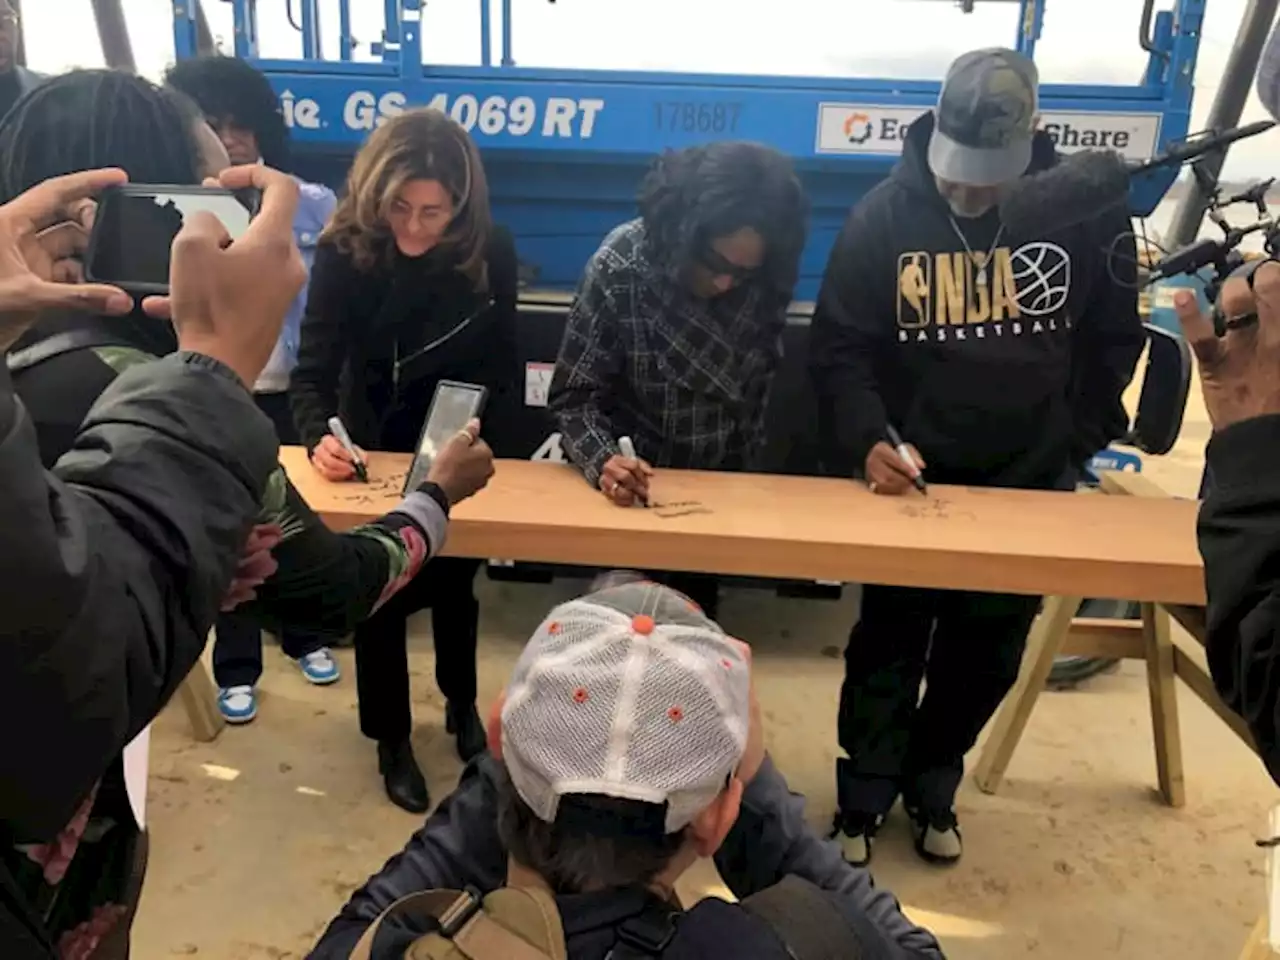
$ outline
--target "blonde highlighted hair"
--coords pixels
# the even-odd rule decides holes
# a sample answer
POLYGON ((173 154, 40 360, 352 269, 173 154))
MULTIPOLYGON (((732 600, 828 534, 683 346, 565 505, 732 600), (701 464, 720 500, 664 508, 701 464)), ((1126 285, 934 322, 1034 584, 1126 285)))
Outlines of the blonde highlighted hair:
POLYGON ((388 223, 388 213, 404 185, 413 180, 436 180, 453 199, 453 217, 439 244, 453 250, 459 272, 466 276, 478 292, 487 289, 487 249, 492 226, 488 186, 479 152, 470 136, 457 122, 438 110, 421 107, 390 119, 373 132, 356 156, 347 177, 345 192, 322 236, 348 255, 359 270, 368 271, 394 252, 394 241, 388 223))

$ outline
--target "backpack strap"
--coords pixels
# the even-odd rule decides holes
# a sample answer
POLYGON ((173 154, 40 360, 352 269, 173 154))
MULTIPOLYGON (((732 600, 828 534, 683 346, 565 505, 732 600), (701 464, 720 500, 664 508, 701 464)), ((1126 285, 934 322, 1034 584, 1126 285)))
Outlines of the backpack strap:
POLYGON ((778 883, 758 892, 742 901, 743 907, 768 923, 785 943, 795 960, 874 960, 875 954, 868 953, 862 941, 847 919, 826 893, 814 884, 789 874, 778 883))
POLYGON ((423 937, 439 937, 450 942, 468 960, 566 960, 563 930, 554 900, 544 891, 521 888, 499 890, 485 899, 472 887, 465 891, 447 890, 429 890, 402 897, 384 910, 364 933, 350 954, 350 960, 371 960, 375 938, 385 922, 395 917, 411 915, 436 920, 438 930, 423 937))
POLYGON ((9 372, 14 375, 61 355, 84 349, 120 345, 120 336, 88 328, 77 328, 56 333, 23 348, 8 353, 5 359, 9 372))

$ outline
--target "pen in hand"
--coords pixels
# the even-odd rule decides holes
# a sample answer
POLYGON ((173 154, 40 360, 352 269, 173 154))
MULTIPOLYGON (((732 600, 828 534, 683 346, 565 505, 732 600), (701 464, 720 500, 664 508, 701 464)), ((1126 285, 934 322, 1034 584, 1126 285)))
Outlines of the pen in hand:
MULTIPOLYGON (((628 436, 621 436, 618 441, 619 448, 623 457, 633 460, 638 459, 632 439, 628 436)), ((635 506, 648 507, 648 498, 636 493, 635 502, 635 506)))
POLYGON ((917 466, 909 448, 895 428, 890 424, 885 428, 889 440, 899 457, 907 467, 913 483, 917 490, 923 495, 927 495, 927 487, 921 472, 917 466))
POLYGON ((356 477, 362 482, 368 483, 367 468, 344 425, 338 416, 334 416, 328 419, 328 426, 331 433, 339 442, 350 456, 356 477))

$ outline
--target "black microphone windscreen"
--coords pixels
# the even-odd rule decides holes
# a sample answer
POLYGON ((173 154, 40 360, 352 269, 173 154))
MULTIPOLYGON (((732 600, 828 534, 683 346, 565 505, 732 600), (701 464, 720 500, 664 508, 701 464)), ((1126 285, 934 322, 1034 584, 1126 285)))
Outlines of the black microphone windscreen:
POLYGON ((999 215, 1007 230, 1015 236, 1031 236, 1062 230, 1090 220, 1127 202, 1130 179, 1128 167, 1123 157, 1112 151, 1084 151, 1068 155, 1052 168, 1022 177, 1010 189, 999 205, 999 215))

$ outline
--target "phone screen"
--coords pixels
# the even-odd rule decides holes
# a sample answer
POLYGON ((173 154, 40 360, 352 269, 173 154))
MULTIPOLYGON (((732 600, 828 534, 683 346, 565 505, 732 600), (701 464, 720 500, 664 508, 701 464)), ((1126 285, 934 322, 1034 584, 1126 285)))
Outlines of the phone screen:
POLYGON ((412 467, 405 486, 406 493, 414 489, 423 482, 439 450, 471 420, 479 417, 486 397, 486 388, 480 385, 450 381, 439 381, 418 443, 412 467))
POLYGON ((222 222, 233 240, 243 235, 251 219, 250 211, 234 193, 216 188, 172 188, 133 185, 104 194, 95 217, 94 236, 86 272, 94 281, 147 291, 164 291, 168 287, 172 243, 187 217, 197 211, 211 212, 222 222))

